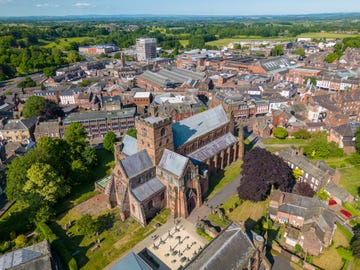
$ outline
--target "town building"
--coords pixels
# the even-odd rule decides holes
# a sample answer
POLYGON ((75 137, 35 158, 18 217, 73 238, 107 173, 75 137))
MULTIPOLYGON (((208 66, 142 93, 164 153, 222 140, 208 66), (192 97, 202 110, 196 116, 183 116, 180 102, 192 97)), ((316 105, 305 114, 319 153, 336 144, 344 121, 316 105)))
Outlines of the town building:
POLYGON ((283 224, 285 223, 291 226, 285 233, 285 241, 287 245, 295 247, 298 243, 307 254, 318 256, 322 251, 322 250, 330 245, 336 228, 335 223, 335 216, 317 196, 312 198, 290 193, 282 192, 279 190, 272 190, 270 197, 268 212, 271 219, 276 222, 283 224))
POLYGON ((129 128, 133 128, 135 123, 134 121, 136 110, 135 108, 125 108, 121 110, 107 111, 91 111, 72 113, 68 116, 64 118, 60 127, 60 134, 62 138, 65 133, 66 128, 73 122, 80 123, 84 128, 87 134, 90 139, 103 138, 108 131, 112 131, 118 136, 123 135, 129 128))
POLYGON ((156 39, 154 38, 138 38, 136 41, 136 50, 137 60, 140 61, 144 61, 156 58, 156 39))
POLYGON ((97 55, 110 53, 115 52, 119 49, 118 48, 115 44, 98 44, 100 45, 88 46, 80 46, 78 49, 79 53, 86 54, 97 55))
POLYGON ((30 119, 14 120, 2 119, 0 125, 0 140, 5 140, 9 142, 28 142, 32 137, 32 136, 37 119, 38 118, 34 117, 30 119))

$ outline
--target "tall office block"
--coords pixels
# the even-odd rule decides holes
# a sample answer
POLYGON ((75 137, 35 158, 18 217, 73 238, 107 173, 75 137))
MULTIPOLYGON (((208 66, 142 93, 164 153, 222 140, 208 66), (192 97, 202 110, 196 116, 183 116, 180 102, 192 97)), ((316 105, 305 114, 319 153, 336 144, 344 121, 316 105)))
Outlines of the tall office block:
POLYGON ((148 60, 154 58, 156 58, 156 39, 154 38, 140 38, 136 40, 137 61, 143 61, 148 60))

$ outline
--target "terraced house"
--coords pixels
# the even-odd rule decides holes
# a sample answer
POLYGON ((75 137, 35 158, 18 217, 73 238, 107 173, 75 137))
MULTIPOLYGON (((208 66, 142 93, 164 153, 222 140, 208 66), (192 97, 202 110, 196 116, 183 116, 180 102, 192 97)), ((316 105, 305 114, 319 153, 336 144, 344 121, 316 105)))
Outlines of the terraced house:
POLYGON ((116 164, 112 176, 107 182, 102 184, 107 195, 111 206, 119 206, 124 218, 131 215, 144 226, 157 212, 166 207, 170 208, 174 217, 187 217, 194 208, 201 206, 204 197, 208 192, 210 175, 222 169, 243 155, 243 147, 242 138, 238 138, 233 135, 234 131, 233 119, 232 115, 227 115, 221 105, 178 122, 173 122, 171 117, 140 117, 136 119, 137 139, 127 136, 123 138, 122 143, 117 146, 115 152, 116 164))

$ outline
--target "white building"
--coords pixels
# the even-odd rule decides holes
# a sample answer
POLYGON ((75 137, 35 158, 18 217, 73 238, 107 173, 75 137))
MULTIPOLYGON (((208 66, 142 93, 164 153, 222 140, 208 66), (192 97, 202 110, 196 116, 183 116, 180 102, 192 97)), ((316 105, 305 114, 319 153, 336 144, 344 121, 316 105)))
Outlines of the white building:
POLYGON ((136 41, 136 48, 137 60, 140 61, 145 61, 151 59, 156 58, 156 39, 154 38, 138 38, 136 41))

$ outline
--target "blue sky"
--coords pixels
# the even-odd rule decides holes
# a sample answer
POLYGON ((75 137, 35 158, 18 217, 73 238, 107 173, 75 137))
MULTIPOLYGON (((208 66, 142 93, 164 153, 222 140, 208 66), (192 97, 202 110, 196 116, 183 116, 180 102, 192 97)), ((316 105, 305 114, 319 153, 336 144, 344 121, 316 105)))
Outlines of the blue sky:
POLYGON ((0 16, 14 16, 59 15, 81 15, 94 14, 109 15, 132 14, 181 15, 256 15, 279 14, 301 14, 320 13, 343 12, 360 12, 360 0, 292 0, 188 0, 101 0, 64 0, 60 1, 54 0, 0 0, 0 16))

